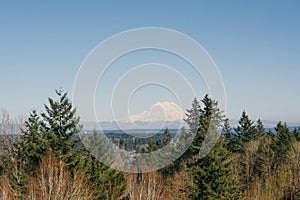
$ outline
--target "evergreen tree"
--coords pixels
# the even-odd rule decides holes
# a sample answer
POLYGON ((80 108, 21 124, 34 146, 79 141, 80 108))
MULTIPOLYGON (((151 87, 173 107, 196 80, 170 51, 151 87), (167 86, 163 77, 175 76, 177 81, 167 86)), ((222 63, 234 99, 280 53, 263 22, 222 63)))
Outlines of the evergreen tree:
POLYGON ((200 104, 197 98, 195 97, 192 103, 192 107, 191 109, 187 109, 186 118, 184 121, 188 124, 190 129, 191 133, 196 133, 199 127, 200 119, 200 113, 201 109, 200 104))
POLYGON ((29 117, 25 122, 25 126, 23 130, 22 129, 22 134, 20 140, 17 145, 16 149, 16 153, 15 157, 19 159, 22 163, 22 164, 25 168, 25 172, 31 175, 34 170, 38 165, 42 158, 45 154, 47 150, 47 148, 48 142, 44 139, 43 135, 45 134, 45 131, 41 121, 36 111, 37 110, 33 110, 29 117))
POLYGON ((193 156, 191 156, 190 151, 191 147, 189 146, 192 144, 193 140, 192 133, 184 128, 186 127, 182 127, 179 132, 177 136, 176 134, 175 140, 176 140, 174 145, 173 145, 171 150, 173 156, 176 156, 177 160, 172 163, 172 175, 176 172, 182 170, 186 171, 188 167, 189 163, 193 162, 193 156))
POLYGON ((148 145, 148 148, 147 149, 149 153, 157 150, 158 148, 158 147, 154 140, 152 139, 151 139, 148 145))
POLYGON ((297 141, 300 141, 300 127, 298 127, 298 128, 294 130, 294 134, 297 141))
POLYGON ((233 176, 231 163, 228 159, 229 155, 228 151, 223 147, 222 140, 219 140, 217 143, 207 156, 201 159, 193 166, 191 170, 193 178, 193 183, 190 187, 191 197, 196 200, 201 199, 239 199, 240 194, 237 182, 233 176))
POLYGON ((168 128, 167 127, 164 131, 163 136, 162 146, 164 146, 168 145, 171 141, 171 137, 170 132, 168 128))
POLYGON ((219 127, 224 120, 223 110, 222 112, 218 107, 218 103, 217 101, 212 99, 207 95, 205 95, 203 99, 201 101, 203 104, 203 108, 204 109, 200 110, 200 126, 201 124, 201 117, 202 119, 204 118, 209 119, 210 123, 212 123, 217 126, 217 128, 219 127))
POLYGON ((181 152, 184 152, 177 161, 185 163, 187 159, 191 157, 188 150, 191 147, 189 147, 192 142, 192 134, 188 131, 187 131, 185 127, 182 127, 180 130, 178 137, 178 142, 177 142, 175 147, 181 152))
MULTIPOLYGON (((180 150, 178 150, 174 143, 171 143, 172 138, 168 128, 166 128, 163 134, 163 138, 162 147, 166 149, 166 151, 162 152, 158 155, 159 158, 161 163, 165 163, 167 159, 168 160, 173 158, 171 157, 179 158, 177 157, 179 154, 180 150)), ((179 160, 176 160, 167 166, 159 170, 159 171, 163 176, 165 178, 169 176, 173 176, 175 172, 179 170, 180 168, 179 164, 179 160)))
POLYGON ((43 121, 43 125, 46 132, 44 136, 48 142, 49 146, 54 152, 58 157, 63 158, 67 165, 72 168, 76 166, 80 162, 79 151, 78 153, 79 148, 75 148, 80 144, 80 139, 77 134, 81 131, 82 127, 79 123, 80 122, 80 118, 76 116, 76 109, 74 108, 67 95, 67 92, 63 92, 62 90, 55 90, 58 97, 58 101, 51 98, 48 98, 49 105, 44 105, 46 111, 41 114, 43 121))
POLYGON ((230 125, 229 126, 229 122, 228 117, 226 120, 225 118, 224 124, 222 130, 222 135, 224 135, 224 138, 227 144, 230 140, 231 140, 233 136, 230 125))
MULTIPOLYGON (((219 137, 219 134, 215 135, 216 131, 210 131, 210 129, 214 127, 218 128, 221 124, 224 119, 224 117, 223 113, 218 107, 218 102, 208 97, 208 95, 205 95, 205 96, 201 101, 203 105, 203 109, 200 110, 200 118, 199 116, 200 121, 196 124, 198 124, 198 128, 192 144, 190 148, 189 147, 189 152, 193 155, 199 155, 199 151, 202 145, 207 145, 209 149, 210 144, 208 143, 212 142, 214 144, 215 137, 219 137), (203 144, 205 137, 208 140, 203 144)), ((192 128, 194 128, 194 125, 192 125, 192 128)))
POLYGON ((123 173, 116 170, 112 169, 107 166, 106 166, 100 162, 94 157, 91 154, 87 153, 87 155, 84 161, 84 168, 83 170, 88 177, 90 182, 92 183, 92 187, 94 192, 93 195, 94 199, 117 199, 124 193, 126 186, 124 175, 123 173))
POLYGON ((13 146, 13 160, 6 162, 7 166, 6 167, 9 172, 8 176, 9 176, 10 181, 14 190, 20 192, 21 196, 26 192, 27 188, 26 186, 29 176, 33 175, 33 173, 40 162, 46 151, 47 142, 43 138, 44 130, 41 125, 41 121, 36 111, 34 109, 30 114, 29 118, 25 121, 23 130, 21 130, 22 134, 18 140, 13 146))
POLYGON ((179 132, 178 139, 178 148, 183 149, 187 150, 186 149, 188 148, 188 144, 192 142, 191 139, 192 141, 192 135, 187 131, 185 127, 182 127, 179 132))
POLYGON ((229 151, 232 152, 237 152, 241 149, 239 149, 240 145, 238 137, 234 134, 229 124, 229 120, 227 119, 226 119, 223 126, 221 134, 223 135, 224 143, 225 148, 229 151))
POLYGON ((251 140, 260 138, 259 137, 259 136, 253 121, 249 118, 245 111, 243 111, 241 118, 240 118, 238 126, 234 129, 237 134, 239 138, 239 141, 240 149, 243 150, 243 145, 251 140))
POLYGON ((275 128, 276 134, 276 135, 273 139, 271 146, 271 147, 274 151, 275 152, 277 157, 277 161, 280 162, 284 159, 285 155, 290 149, 294 141, 296 141, 296 137, 295 136, 289 129, 286 124, 282 124, 282 122, 279 122, 275 128))
POLYGON ((63 93, 62 91, 55 91, 59 98, 60 99, 56 101, 51 98, 48 98, 50 106, 45 105, 45 112, 39 116, 36 111, 33 111, 25 123, 25 127, 22 131, 21 137, 16 149, 15 156, 16 158, 24 169, 24 177, 30 176, 34 171, 43 157, 48 151, 53 150, 55 154, 66 162, 70 170, 80 167, 81 154, 79 152, 80 148, 76 148, 79 143, 79 139, 77 135, 81 129, 79 122, 79 118, 75 116, 75 109, 72 108, 72 104, 67 97, 67 93, 63 93))
POLYGON ((256 129, 258 137, 262 138, 263 137, 266 135, 266 132, 263 124, 260 118, 259 120, 258 118, 257 122, 256 129))
MULTIPOLYGON (((43 156, 49 151, 53 151, 56 156, 64 161, 70 170, 71 174, 75 171, 79 171, 86 174, 93 187, 95 199, 116 199, 125 191, 125 183, 124 174, 105 166, 94 158, 87 150, 83 148, 78 135, 81 130, 81 126, 79 123, 79 117, 76 116, 76 112, 67 96, 67 92, 55 91, 58 96, 58 101, 48 97, 49 105, 45 105, 45 112, 42 113, 40 118, 35 110, 33 111, 25 123, 25 128, 16 149, 16 154, 15 158, 20 160, 20 168, 25 168, 25 172, 24 177, 31 175, 34 170, 38 165, 43 156)), ((17 177, 16 185, 20 187, 24 191, 24 185, 19 179, 19 174, 15 175, 13 172, 12 175, 17 177)), ((108 157, 107 153, 99 156, 108 157)), ((94 138, 93 142, 100 142, 94 138)))
POLYGON ((200 111, 200 120, 196 135, 189 151, 194 158, 194 162, 189 164, 189 170, 191 171, 193 182, 190 186, 190 190, 192 199, 238 199, 239 193, 236 186, 236 182, 232 175, 231 163, 228 159, 228 152, 223 146, 223 141, 221 140, 216 141, 220 136, 218 130, 224 118, 223 114, 218 107, 218 103, 210 98, 206 95, 201 102, 203 103, 203 110, 200 111), (207 149, 208 153, 204 158, 199 158, 199 151, 204 144, 207 149), (208 141, 204 140, 208 133, 210 135, 208 141), (211 145, 216 142, 215 146, 211 145))

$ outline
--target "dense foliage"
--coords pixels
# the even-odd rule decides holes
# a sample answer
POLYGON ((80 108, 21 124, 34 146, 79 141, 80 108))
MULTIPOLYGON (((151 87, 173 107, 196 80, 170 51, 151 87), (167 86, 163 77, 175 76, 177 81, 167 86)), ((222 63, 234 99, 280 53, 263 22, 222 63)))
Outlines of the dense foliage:
POLYGON ((136 138, 127 134, 111 133, 105 135, 119 148, 135 153, 146 153, 155 152, 159 149, 166 148, 168 153, 159 154, 148 162, 161 162, 179 152, 185 152, 176 161, 164 168, 153 172, 132 174, 120 172, 107 167, 92 156, 96 154, 103 159, 111 159, 111 152, 109 148, 105 152, 97 150, 99 146, 104 145, 103 136, 95 131, 86 139, 93 148, 84 149, 79 136, 82 128, 75 109, 70 101, 66 92, 56 91, 57 99, 48 98, 48 104, 44 106, 44 111, 40 113, 33 110, 23 124, 20 135, 12 134, 13 126, 6 114, 1 117, 0 136, 0 199, 141 199, 266 199, 300 199, 300 128, 292 129, 280 121, 274 129, 266 129, 260 119, 253 122, 244 110, 236 127, 231 127, 229 121, 218 107, 218 103, 207 95, 200 101, 194 98, 191 108, 187 110, 185 121, 190 128, 181 128, 178 132, 167 128, 160 133, 148 138, 136 138))

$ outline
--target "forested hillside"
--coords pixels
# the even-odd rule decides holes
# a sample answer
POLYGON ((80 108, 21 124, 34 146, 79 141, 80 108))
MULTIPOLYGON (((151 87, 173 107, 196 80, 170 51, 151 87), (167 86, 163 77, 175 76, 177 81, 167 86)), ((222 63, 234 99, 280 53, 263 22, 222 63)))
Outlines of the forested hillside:
MULTIPOLYGON (((188 129, 182 128, 177 135, 173 135, 167 128, 162 134, 154 136, 149 139, 134 139, 126 136, 118 138, 111 135, 112 142, 116 144, 122 149, 136 153, 148 153, 153 152, 166 146, 170 146, 170 152, 183 148, 182 143, 178 144, 178 140, 191 144, 178 159, 165 168, 150 172, 131 173, 118 171, 102 164, 88 151, 84 148, 78 135, 81 131, 80 119, 66 92, 62 91, 56 91, 57 97, 48 99, 41 114, 34 109, 26 119, 16 122, 11 120, 8 114, 3 112, 1 116, 0 161, 0 199, 62 199, 131 199, 135 200, 176 199, 272 199, 300 199, 300 129, 291 130, 284 122, 278 122, 274 132, 266 130, 260 119, 253 121, 244 110, 236 127, 230 127, 229 121, 224 114, 218 107, 218 102, 207 95, 201 100, 195 98, 192 102, 191 108, 186 111, 186 123, 190 125, 188 129), (15 123, 22 124, 20 134, 16 135, 13 129, 15 123)), ((164 154, 158 160, 172 154, 164 154)))

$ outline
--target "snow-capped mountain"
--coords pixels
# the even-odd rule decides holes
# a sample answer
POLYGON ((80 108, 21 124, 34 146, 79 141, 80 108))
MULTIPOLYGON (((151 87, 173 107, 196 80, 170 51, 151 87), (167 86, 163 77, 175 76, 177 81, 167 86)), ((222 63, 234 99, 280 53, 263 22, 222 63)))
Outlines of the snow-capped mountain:
POLYGON ((151 106, 148 110, 132 115, 128 117, 110 121, 90 122, 84 122, 84 129, 98 129, 100 128, 106 130, 117 130, 122 129, 120 130, 137 129, 161 129, 167 127, 171 129, 178 129, 185 125, 183 120, 185 115, 184 112, 176 103, 172 102, 164 101, 166 102, 158 102, 151 106))
POLYGON ((138 122, 136 121, 145 122, 151 122, 166 121, 170 122, 175 121, 182 121, 184 116, 184 112, 183 111, 176 103, 172 102, 164 101, 166 102, 158 102, 151 106, 151 108, 140 113, 132 115, 126 118, 118 120, 118 121, 123 122, 138 122))

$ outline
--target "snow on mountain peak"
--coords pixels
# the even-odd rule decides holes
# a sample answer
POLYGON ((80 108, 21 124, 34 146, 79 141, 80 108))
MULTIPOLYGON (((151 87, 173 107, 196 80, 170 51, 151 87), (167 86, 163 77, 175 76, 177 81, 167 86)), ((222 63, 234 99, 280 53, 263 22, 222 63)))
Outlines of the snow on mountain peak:
POLYGON ((130 122, 141 121, 149 122, 164 121, 182 121, 184 114, 182 110, 176 103, 172 102, 165 101, 163 102, 158 102, 153 105, 152 105, 150 109, 137 114, 132 115, 125 119, 120 121, 130 122))

